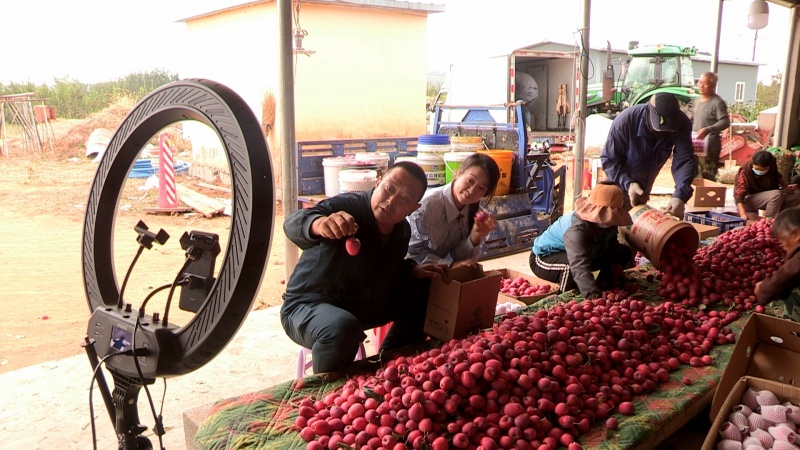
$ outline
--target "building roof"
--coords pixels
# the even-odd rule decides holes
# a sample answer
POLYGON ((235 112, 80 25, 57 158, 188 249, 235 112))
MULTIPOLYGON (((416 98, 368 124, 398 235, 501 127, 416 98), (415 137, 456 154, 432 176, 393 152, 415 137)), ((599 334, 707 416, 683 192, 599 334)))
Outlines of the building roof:
MULTIPOLYGON (((527 46, 515 49, 513 50, 531 50, 550 44, 568 47, 575 48, 575 44, 569 44, 561 42, 545 40, 527 46)), ((719 59, 718 62, 722 64, 749 66, 760 66, 765 64, 749 61, 735 60, 719 59)), ((704 52, 698 52, 696 56, 692 57, 693 60, 708 62, 711 60, 711 54, 704 52)), ((628 50, 617 49, 611 48, 612 53, 618 53, 627 54, 628 50)), ((590 50, 602 52, 606 51, 606 48, 590 48, 590 50)))
MULTIPOLYGON (((442 4, 438 4, 422 2, 416 2, 393 0, 302 0, 306 3, 362 7, 403 11, 425 14, 444 12, 446 7, 442 4)), ((221 0, 219 8, 198 13, 177 21, 180 22, 186 22, 221 13, 265 3, 272 3, 276 0, 258 0, 245 2, 232 0, 227 1, 221 0)))
MULTIPOLYGON (((717 63, 724 64, 734 65, 751 66, 757 66, 766 65, 763 63, 756 62, 752 61, 732 60, 723 59, 719 59, 717 63)), ((711 62, 712 55, 704 52, 705 53, 699 53, 691 59, 707 62, 711 62)))

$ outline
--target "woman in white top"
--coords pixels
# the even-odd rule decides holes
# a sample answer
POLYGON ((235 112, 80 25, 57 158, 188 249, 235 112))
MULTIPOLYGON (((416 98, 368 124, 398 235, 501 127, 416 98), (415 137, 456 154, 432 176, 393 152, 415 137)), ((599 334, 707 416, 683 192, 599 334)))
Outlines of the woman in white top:
POLYGON ((412 232, 407 258, 412 258, 420 264, 445 264, 453 268, 461 266, 474 266, 477 262, 480 251, 479 244, 497 226, 494 217, 479 208, 479 202, 483 199, 489 201, 494 194, 500 175, 499 166, 490 156, 480 153, 474 153, 465 159, 451 182, 443 186, 427 190, 419 208, 407 218, 410 223, 412 232))

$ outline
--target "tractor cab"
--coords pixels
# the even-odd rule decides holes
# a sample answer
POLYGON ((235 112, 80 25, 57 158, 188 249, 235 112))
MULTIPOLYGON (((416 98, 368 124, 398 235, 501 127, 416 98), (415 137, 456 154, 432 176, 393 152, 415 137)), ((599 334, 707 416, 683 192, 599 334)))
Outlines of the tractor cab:
POLYGON ((613 116, 628 107, 645 103, 655 94, 664 92, 674 94, 686 106, 699 95, 694 90, 695 82, 691 58, 696 54, 696 48, 657 44, 652 46, 632 46, 628 51, 628 57, 622 67, 619 78, 615 78, 613 65, 611 63, 611 50, 609 45, 608 54, 609 60, 602 84, 588 86, 587 105, 590 113, 606 113, 613 116))
POLYGON ((695 83, 691 57, 696 54, 695 48, 683 48, 676 46, 659 45, 651 47, 634 48, 629 51, 629 59, 623 70, 621 83, 619 88, 621 93, 621 109, 648 101, 651 96, 657 93, 666 92, 675 94, 683 103, 687 103, 697 96, 694 90, 695 83))

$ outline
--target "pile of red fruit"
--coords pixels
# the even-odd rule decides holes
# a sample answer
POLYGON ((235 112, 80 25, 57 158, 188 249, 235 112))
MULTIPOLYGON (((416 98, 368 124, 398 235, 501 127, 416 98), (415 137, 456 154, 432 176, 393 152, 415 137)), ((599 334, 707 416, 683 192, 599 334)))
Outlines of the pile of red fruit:
POLYGON ((618 425, 609 415, 615 410, 627 415, 635 414, 634 396, 651 392, 683 363, 698 366, 713 364, 709 351, 716 344, 733 342, 734 336, 727 324, 739 317, 737 313, 712 317, 669 301, 654 307, 621 291, 608 292, 596 300, 573 301, 528 315, 506 314, 494 328, 413 356, 398 356, 373 374, 353 377, 340 389, 316 401, 302 400, 295 425, 309 450, 334 449, 344 445, 364 450, 385 449, 508 448, 546 450, 561 446, 574 450, 582 448, 575 440, 588 431, 593 421, 604 420, 611 430, 618 425))
POLYGON ((532 296, 550 293, 552 290, 552 286, 547 284, 539 284, 533 285, 526 279, 520 276, 513 279, 509 278, 502 278, 500 288, 501 293, 511 296, 532 296))
POLYGON ((754 288, 756 284, 778 268, 782 264, 785 254, 779 242, 770 235, 771 219, 765 219, 746 227, 737 228, 722 234, 709 245, 700 248, 691 260, 684 250, 674 247, 664 249, 662 259, 663 271, 656 276, 661 280, 658 292, 661 297, 675 301, 679 301, 689 306, 723 303, 740 311, 753 309, 755 302, 754 288))
MULTIPOLYGON (((606 291, 598 299, 568 302, 524 316, 509 311, 492 329, 458 340, 452 340, 439 347, 414 356, 396 356, 373 374, 356 376, 320 400, 301 400, 295 425, 308 450, 336 449, 345 446, 362 450, 441 449, 453 448, 554 450, 559 447, 580 450, 576 440, 600 419, 612 430, 619 425, 611 413, 636 414, 633 396, 651 393, 684 363, 696 367, 713 364, 710 350, 716 345, 734 343, 735 337, 728 325, 740 317, 740 311, 754 307, 754 286, 781 265, 785 253, 769 231, 771 219, 721 234, 714 242, 693 254, 675 245, 662 250, 661 271, 647 279, 660 279, 658 294, 666 300, 655 307, 622 290, 606 291), (720 302, 731 307, 725 311, 692 307, 699 305, 712 305, 720 302)), ((502 279, 501 292, 517 297, 550 292, 550 285, 532 286, 524 277, 502 279)))

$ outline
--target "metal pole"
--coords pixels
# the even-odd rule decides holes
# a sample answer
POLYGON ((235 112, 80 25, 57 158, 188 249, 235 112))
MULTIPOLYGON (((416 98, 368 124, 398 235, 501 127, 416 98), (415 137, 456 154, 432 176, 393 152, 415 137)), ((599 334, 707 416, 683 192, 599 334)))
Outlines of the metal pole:
POLYGON ((792 108, 793 100, 789 99, 790 93, 790 88, 794 90, 794 86, 789 86, 789 80, 794 79, 798 71, 797 67, 798 53, 797 49, 798 35, 798 27, 800 27, 800 9, 796 6, 790 9, 790 23, 788 40, 789 46, 780 86, 778 101, 778 112, 776 119, 773 135, 773 144, 777 146, 785 146, 789 144, 788 138, 790 118, 792 117, 792 108))
POLYGON ((581 36, 579 84, 578 117, 575 129, 575 164, 573 194, 573 206, 575 200, 582 196, 583 190, 584 153, 585 133, 585 123, 587 110, 586 106, 587 100, 587 91, 589 67, 589 33, 591 0, 583 0, 582 5, 582 24, 580 36, 581 36))
MULTIPOLYGON (((279 44, 278 57, 279 75, 278 73, 277 117, 280 133, 282 189, 282 203, 284 218, 298 209, 296 161, 294 91, 292 9, 292 0, 277 0, 276 4, 278 11, 277 17, 278 39, 279 44)), ((284 237, 284 244, 285 274, 287 281, 298 262, 298 249, 288 238, 284 237)))
POLYGON ((760 30, 755 30, 754 39, 752 56, 751 61, 754 61, 755 59, 756 51, 756 47, 758 36, 758 31, 760 30))
POLYGON ((719 0, 717 24, 716 29, 715 42, 714 51, 712 57, 710 68, 710 72, 717 73, 718 69, 719 53, 721 31, 723 11, 723 0, 719 0))

